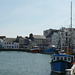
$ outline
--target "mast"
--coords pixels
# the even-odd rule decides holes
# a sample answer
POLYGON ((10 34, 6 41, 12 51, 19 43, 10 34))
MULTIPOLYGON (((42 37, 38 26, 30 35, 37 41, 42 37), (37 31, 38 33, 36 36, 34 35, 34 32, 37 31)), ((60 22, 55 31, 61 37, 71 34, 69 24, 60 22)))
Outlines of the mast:
POLYGON ((72 29, 72 0, 71 2, 71 31, 72 29))
POLYGON ((70 40, 69 38, 70 44, 70 49, 71 53, 70 54, 74 51, 72 49, 73 45, 73 41, 72 34, 73 36, 72 24, 72 0, 71 3, 71 22, 70 26, 71 24, 70 33, 70 40))
POLYGON ((73 42, 73 39, 72 39, 72 1, 71 1, 71 17, 70 17, 70 28, 69 28, 69 33, 68 33, 68 49, 70 50, 68 51, 70 55, 72 51, 72 45, 74 44, 72 43, 73 42), (69 52, 70 51, 70 52, 69 52))

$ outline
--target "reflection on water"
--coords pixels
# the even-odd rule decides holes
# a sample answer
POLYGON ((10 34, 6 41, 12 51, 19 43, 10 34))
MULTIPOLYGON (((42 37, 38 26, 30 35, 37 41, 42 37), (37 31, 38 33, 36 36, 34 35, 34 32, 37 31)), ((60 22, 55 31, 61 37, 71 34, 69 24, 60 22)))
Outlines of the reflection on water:
POLYGON ((65 75, 65 73, 60 74, 53 72, 51 72, 50 75, 65 75))

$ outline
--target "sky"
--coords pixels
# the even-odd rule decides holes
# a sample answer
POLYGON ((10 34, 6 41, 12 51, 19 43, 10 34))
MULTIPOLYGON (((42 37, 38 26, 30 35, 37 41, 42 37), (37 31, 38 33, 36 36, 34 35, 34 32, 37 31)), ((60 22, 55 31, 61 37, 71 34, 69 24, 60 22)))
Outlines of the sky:
POLYGON ((75 0, 5 0, 0 0, 0 36, 13 37, 21 36, 25 37, 23 36, 27 36, 31 33, 33 33, 35 35, 43 35, 43 31, 45 30, 52 29, 60 29, 62 27, 70 27, 70 23, 71 11, 70 12, 71 8, 71 1, 72 1, 72 6, 73 16, 72 14, 73 20, 72 19, 73 23, 73 27, 75 27, 75 21, 74 23, 75 19, 75 0))

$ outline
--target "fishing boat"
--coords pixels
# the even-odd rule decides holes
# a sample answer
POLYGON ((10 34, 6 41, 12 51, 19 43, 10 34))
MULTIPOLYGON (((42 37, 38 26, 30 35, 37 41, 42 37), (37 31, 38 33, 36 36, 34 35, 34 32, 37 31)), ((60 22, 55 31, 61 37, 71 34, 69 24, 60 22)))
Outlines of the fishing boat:
POLYGON ((51 70, 54 72, 61 73, 65 73, 65 69, 70 69, 72 65, 73 61, 74 63, 73 59, 74 61, 74 56, 73 55, 69 55, 65 54, 64 50, 62 50, 56 54, 53 54, 52 57, 51 66, 51 70))
POLYGON ((55 53, 56 49, 54 45, 49 45, 44 51, 44 53, 48 54, 52 54, 55 53))
POLYGON ((33 46, 30 50, 30 52, 35 53, 36 52, 40 52, 40 50, 37 46, 33 46))

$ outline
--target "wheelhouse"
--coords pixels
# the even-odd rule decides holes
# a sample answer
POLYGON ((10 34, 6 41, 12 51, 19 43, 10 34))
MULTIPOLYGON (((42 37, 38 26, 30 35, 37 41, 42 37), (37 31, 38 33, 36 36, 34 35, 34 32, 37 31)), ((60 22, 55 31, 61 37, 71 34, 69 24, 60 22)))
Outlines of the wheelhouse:
POLYGON ((73 62, 73 56, 63 55, 54 55, 52 58, 52 60, 53 62, 58 61, 65 61, 70 63, 73 62))

